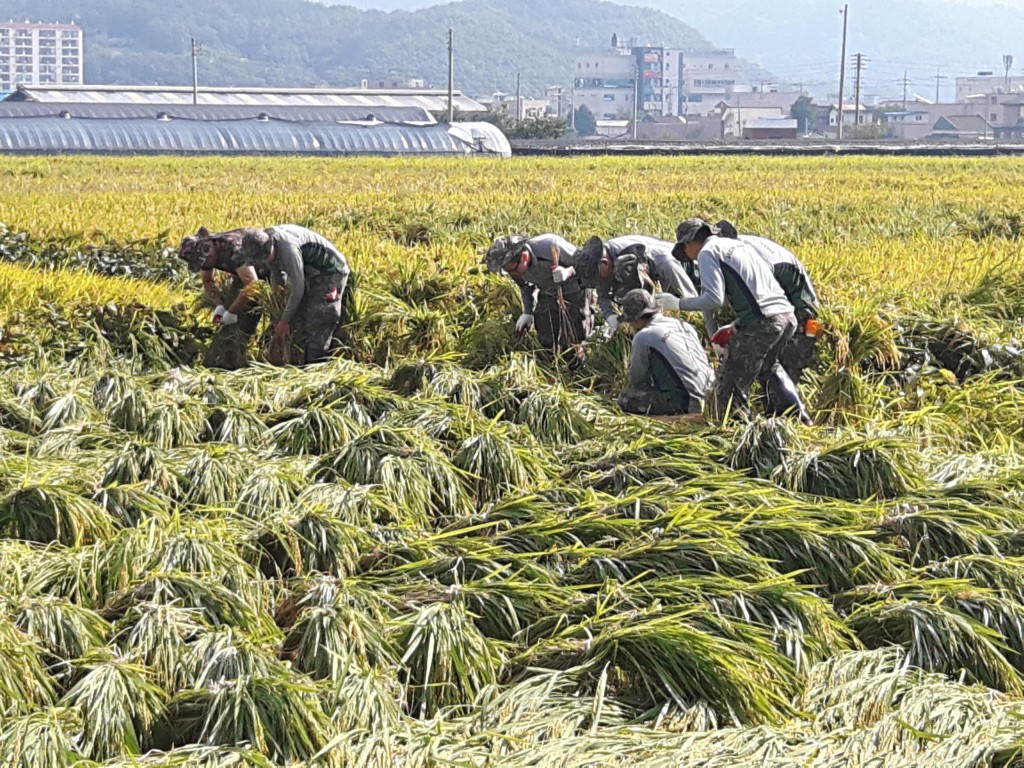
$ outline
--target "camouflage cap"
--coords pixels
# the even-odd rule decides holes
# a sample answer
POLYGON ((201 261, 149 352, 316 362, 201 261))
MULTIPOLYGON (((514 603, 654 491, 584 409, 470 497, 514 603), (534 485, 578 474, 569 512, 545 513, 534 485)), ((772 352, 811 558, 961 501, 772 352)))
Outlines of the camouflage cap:
POLYGON ((238 250, 238 263, 243 264, 251 264, 256 265, 264 263, 268 258, 270 251, 271 236, 267 230, 256 228, 248 228, 242 234, 238 250))
POLYGON ((621 320, 625 322, 634 322, 653 315, 659 312, 659 307, 650 293, 642 289, 634 289, 626 293, 621 302, 621 320))
POLYGON ((511 259, 516 246, 526 241, 526 237, 512 235, 514 236, 504 236, 497 238, 491 246, 486 250, 484 261, 488 270, 493 273, 501 273, 504 267, 511 259))
POLYGON ((683 244, 700 239, 705 239, 710 236, 720 234, 717 226, 709 224, 707 221, 701 218, 690 218, 681 222, 676 229, 676 238, 677 244, 683 244))
POLYGON ((186 262, 191 272, 198 272, 202 270, 210 251, 208 245, 209 232, 205 227, 201 227, 196 234, 184 237, 181 242, 177 254, 178 258, 186 262))
POLYGON ((596 287, 599 279, 600 262, 605 250, 605 242, 599 237, 595 236, 588 239, 574 254, 574 267, 577 275, 586 287, 596 287))

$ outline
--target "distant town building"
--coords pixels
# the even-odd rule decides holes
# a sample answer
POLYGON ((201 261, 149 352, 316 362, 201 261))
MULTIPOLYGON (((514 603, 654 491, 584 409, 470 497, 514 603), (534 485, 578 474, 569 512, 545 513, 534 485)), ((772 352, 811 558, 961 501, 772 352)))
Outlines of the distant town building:
POLYGON ((10 21, 0 24, 0 90, 10 90, 19 85, 82 84, 84 80, 83 47, 83 33, 81 28, 74 24, 16 22, 10 21))
POLYGON ((423 89, 427 88, 426 81, 422 78, 415 77, 407 78, 403 78, 391 75, 383 78, 365 78, 360 81, 360 88, 366 90, 410 90, 423 89))
POLYGON ((964 102, 973 97, 992 94, 1003 94, 1024 91, 1024 77, 1018 76, 1008 76, 985 71, 974 76, 956 77, 956 102, 964 102))
POLYGON ((683 56, 683 69, 682 90, 684 105, 683 114, 707 115, 713 111, 719 102, 723 101, 736 89, 737 85, 743 85, 741 64, 733 49, 721 49, 712 51, 694 52, 685 52, 683 56))
POLYGON ((487 103, 490 112, 505 114, 514 119, 521 120, 536 120, 546 115, 549 111, 549 99, 532 99, 520 96, 519 100, 515 95, 498 91, 493 93, 487 103))
POLYGON ((598 121, 628 119, 632 117, 634 109, 633 100, 636 72, 636 61, 631 48, 620 46, 607 51, 582 55, 577 57, 574 64, 573 103, 576 109, 585 105, 598 121))

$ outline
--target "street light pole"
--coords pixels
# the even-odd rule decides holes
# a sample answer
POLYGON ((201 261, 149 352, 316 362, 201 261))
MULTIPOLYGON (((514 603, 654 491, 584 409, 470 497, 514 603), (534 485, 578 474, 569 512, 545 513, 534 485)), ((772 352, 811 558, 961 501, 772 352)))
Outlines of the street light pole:
POLYGON ((839 86, 838 123, 837 140, 842 142, 843 134, 843 122, 844 116, 843 111, 847 41, 848 19, 848 4, 844 4, 843 13, 843 29, 841 53, 841 66, 839 86))

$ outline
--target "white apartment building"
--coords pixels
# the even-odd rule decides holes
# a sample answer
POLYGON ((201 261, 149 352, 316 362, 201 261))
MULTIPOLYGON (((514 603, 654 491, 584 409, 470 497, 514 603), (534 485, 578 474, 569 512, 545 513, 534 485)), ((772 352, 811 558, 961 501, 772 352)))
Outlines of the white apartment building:
POLYGON ((706 115, 711 113, 718 103, 726 99, 736 86, 743 84, 741 64, 733 49, 719 49, 719 50, 683 53, 682 104, 684 114, 706 115))
POLYGON ((636 60, 631 48, 620 47, 611 50, 578 56, 575 61, 572 101, 574 110, 585 105, 597 120, 631 119, 633 112, 633 100, 636 83, 636 60))
POLYGON ((11 22, 0 23, 0 90, 10 90, 19 85, 45 85, 82 84, 84 80, 83 37, 82 29, 76 24, 11 22))
POLYGON ((1024 91, 1024 77, 1012 75, 1008 77, 990 72, 981 72, 976 76, 956 77, 956 102, 964 103, 973 97, 1024 91))

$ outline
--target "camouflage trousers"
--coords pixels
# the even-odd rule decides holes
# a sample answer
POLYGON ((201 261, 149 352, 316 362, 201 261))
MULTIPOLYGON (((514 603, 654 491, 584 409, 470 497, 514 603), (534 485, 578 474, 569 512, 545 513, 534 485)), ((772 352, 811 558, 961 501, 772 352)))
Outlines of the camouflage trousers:
POLYGON ((342 318, 342 297, 346 288, 347 277, 336 274, 326 274, 308 278, 305 294, 293 322, 293 342, 302 349, 304 364, 317 362, 327 357, 330 350, 334 333, 342 318), (334 295, 333 299, 327 296, 334 295))
POLYGON ((781 353, 779 361, 782 366, 794 384, 798 385, 804 371, 814 363, 817 340, 817 336, 809 337, 802 332, 802 324, 795 332, 781 353))
POLYGON ((716 379, 712 401, 712 415, 718 420, 724 419, 727 414, 749 417, 749 390, 755 380, 768 378, 779 364, 779 357, 795 331, 797 323, 793 312, 762 319, 751 327, 737 330, 729 341, 727 354, 716 379))
POLYGON ((247 366, 249 362, 248 355, 248 347, 250 338, 259 324, 260 316, 258 312, 243 312, 238 317, 238 323, 226 326, 222 326, 217 330, 204 358, 204 365, 209 368, 214 368, 226 370, 236 370, 247 366))
POLYGON ((593 328, 593 320, 586 292, 582 291, 564 295, 564 308, 559 304, 557 295, 539 294, 534 310, 534 325, 540 345, 546 350, 556 353, 571 352, 576 345, 581 345, 593 328))
POLYGON ((667 393, 652 387, 636 387, 623 390, 618 399, 619 408, 627 413, 653 416, 685 414, 702 412, 703 404, 699 399, 689 397, 688 393, 667 393))

